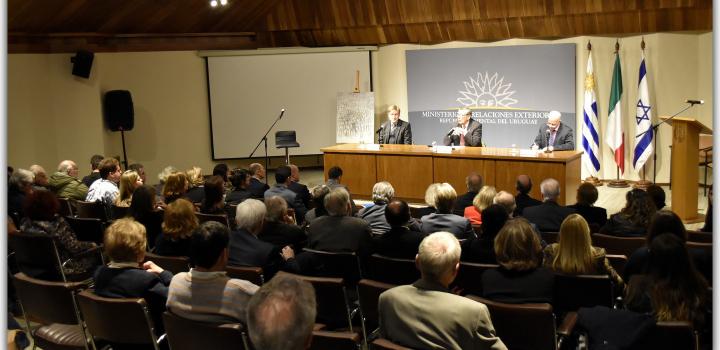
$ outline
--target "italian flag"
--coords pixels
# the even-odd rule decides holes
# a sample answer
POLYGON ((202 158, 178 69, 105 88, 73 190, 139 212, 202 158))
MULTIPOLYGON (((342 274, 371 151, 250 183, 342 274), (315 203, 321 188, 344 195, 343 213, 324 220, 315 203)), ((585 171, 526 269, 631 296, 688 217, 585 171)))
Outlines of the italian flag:
POLYGON ((621 99, 623 93, 620 61, 618 52, 616 56, 613 72, 609 105, 608 124, 605 143, 614 151, 614 159, 620 171, 620 174, 624 174, 624 134, 622 126, 621 99))

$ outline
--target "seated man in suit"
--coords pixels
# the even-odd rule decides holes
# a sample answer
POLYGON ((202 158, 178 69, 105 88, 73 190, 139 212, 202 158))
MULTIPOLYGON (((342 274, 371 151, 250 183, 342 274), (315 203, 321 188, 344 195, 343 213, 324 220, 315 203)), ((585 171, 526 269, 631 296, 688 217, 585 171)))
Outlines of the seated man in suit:
POLYGON ((551 111, 548 115, 547 124, 540 126, 538 133, 532 146, 533 149, 539 149, 552 151, 555 150, 574 150, 575 148, 574 137, 572 128, 561 122, 561 113, 558 111, 551 111))
POLYGON ((467 192, 464 194, 458 197, 455 203, 453 211, 455 215, 463 216, 465 208, 473 205, 473 201, 475 197, 483 186, 483 178, 478 174, 473 172, 467 176, 466 179, 467 192))
POLYGON ((482 146, 482 127, 481 123, 472 119, 472 111, 469 109, 459 109, 457 117, 457 125, 450 130, 443 140, 444 145, 475 146, 479 147, 482 146))
POLYGON ((418 230, 418 228, 411 217, 408 203, 398 199, 394 199, 387 204, 384 209, 384 215, 391 228, 388 232, 376 238, 376 252, 389 257, 405 259, 413 259, 417 254, 419 244, 426 235, 418 230))
POLYGON ((251 198, 259 199, 263 199, 265 191, 269 189, 269 186, 260 180, 265 179, 266 174, 266 170, 262 164, 258 163, 253 163, 249 165, 249 170, 252 176, 251 175, 250 183, 248 189, 251 194, 251 198))
POLYGON ((225 225, 212 221, 204 223, 193 231, 191 238, 191 245, 190 258, 196 266, 188 272, 181 272, 173 277, 169 287, 167 303, 167 307, 172 313, 184 318, 203 322, 222 323, 246 323, 246 307, 251 297, 259 287, 248 281, 226 277, 225 269, 228 259, 229 229, 225 225))
POLYGON ((308 248, 327 251, 342 252, 355 252, 362 257, 371 255, 371 229, 369 225, 366 221, 356 217, 351 217, 351 203, 347 191, 342 188, 336 188, 328 193, 324 199, 324 204, 328 214, 313 220, 308 228, 308 248))
POLYGON ((568 206, 568 208, 572 208, 586 220, 591 229, 591 233, 595 232, 599 232, 599 229, 604 226, 608 219, 606 208, 596 207, 594 205, 598 198, 598 191, 592 183, 583 183, 578 187, 576 199, 577 200, 576 204, 568 206))
POLYGON ((400 119, 400 108, 396 105, 390 105, 388 108, 388 120, 382 124, 378 132, 378 144, 412 144, 412 135, 410 123, 400 119))
POLYGON ((560 206, 557 201, 561 191, 559 182, 552 178, 547 178, 541 184, 541 191, 544 201, 542 204, 524 209, 522 216, 532 223, 536 225, 540 231, 547 232, 558 232, 563 221, 567 216, 576 212, 574 209, 566 207, 560 206))
POLYGON ((459 239, 467 239, 476 238, 470 222, 467 218, 453 214, 452 211, 457 195, 455 191, 449 183, 442 183, 434 187, 434 197, 436 212, 422 217, 421 220, 421 231, 426 234, 430 234, 434 232, 445 231, 452 233, 459 239))
POLYGON ((264 241, 273 244, 278 247, 291 246, 295 250, 300 250, 306 245, 307 237, 303 229, 295 224, 295 218, 288 213, 288 207, 286 201, 282 198, 278 196, 271 196, 265 200, 266 212, 264 228, 257 237, 264 241))
POLYGON ((301 183, 300 184, 300 179, 299 170, 298 166, 294 164, 290 164, 289 166, 291 170, 291 175, 290 177, 291 181, 288 188, 297 194, 301 199, 304 205, 308 209, 312 207, 312 197, 309 190, 307 186, 301 183))
POLYGON ((516 188, 518 192, 515 197, 516 207, 514 212, 514 216, 521 216, 525 208, 542 204, 542 201, 532 198, 529 194, 532 188, 532 182, 531 178, 527 175, 519 175, 516 180, 516 188))
POLYGON ((278 196, 282 198, 287 202, 288 206, 294 210, 296 222, 300 224, 304 221, 304 217, 307 210, 300 196, 296 193, 288 188, 288 187, 291 182, 291 168, 285 165, 282 165, 276 169, 275 173, 276 185, 264 192, 264 198, 267 199, 273 196, 278 196))
POLYGON ((316 317, 316 299, 314 290, 311 284, 286 274, 279 274, 274 278, 266 283, 253 295, 248 306, 248 314, 247 329, 254 349, 273 350, 297 350, 309 348, 312 338, 312 333, 316 317))
POLYGON ((421 279, 411 285, 398 286, 380 294, 378 305, 380 329, 381 336, 401 345, 415 349, 507 349, 503 342, 497 337, 487 307, 483 304, 451 293, 448 288, 457 275, 461 253, 459 242, 453 235, 447 232, 438 232, 430 235, 421 242, 416 259, 416 264, 421 273, 421 279))

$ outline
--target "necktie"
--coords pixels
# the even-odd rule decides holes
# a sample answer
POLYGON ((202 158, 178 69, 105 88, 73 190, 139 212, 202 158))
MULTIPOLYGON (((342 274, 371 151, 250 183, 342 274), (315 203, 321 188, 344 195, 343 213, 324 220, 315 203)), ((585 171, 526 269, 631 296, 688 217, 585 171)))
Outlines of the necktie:
POLYGON ((550 146, 554 144, 555 139, 557 131, 555 130, 556 131, 552 131, 549 143, 548 147, 549 146, 550 146))
POLYGON ((459 134, 460 141, 459 143, 461 147, 465 145, 465 139, 464 137, 466 133, 466 129, 464 128, 467 126, 463 126, 463 130, 461 134, 460 136, 459 134))

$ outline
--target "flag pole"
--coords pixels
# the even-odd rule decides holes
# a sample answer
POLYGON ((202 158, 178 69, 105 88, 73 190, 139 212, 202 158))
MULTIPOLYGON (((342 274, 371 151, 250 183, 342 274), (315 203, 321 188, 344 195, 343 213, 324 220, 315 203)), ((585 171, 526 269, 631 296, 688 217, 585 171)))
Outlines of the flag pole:
MULTIPOLYGON (((596 177, 591 175, 587 177, 586 177, 584 181, 583 182, 592 184, 593 185, 597 187, 603 185, 602 181, 601 181, 596 177)), ((588 55, 590 56, 592 55, 591 50, 592 50, 592 46, 590 41, 589 39, 587 45, 588 55)))
MULTIPOLYGON (((644 163, 642 169, 642 179, 637 182, 633 187, 636 188, 642 189, 646 189, 651 185, 654 183, 646 179, 646 164, 648 163, 644 163)), ((641 40, 641 50, 644 53, 645 46, 644 37, 642 37, 641 40)), ((657 150, 653 149, 653 172, 654 174, 655 168, 654 170, 655 162, 655 157, 657 150)), ((655 176, 653 175, 653 181, 655 180, 655 176)), ((652 135, 656 138, 658 136, 654 135, 652 135)))
MULTIPOLYGON (((616 163, 616 179, 611 181, 608 185, 608 187, 618 188, 622 188, 629 187, 629 186, 628 182, 624 179, 620 179, 620 165, 616 163)), ((618 59, 616 55, 619 55, 619 47, 620 49, 619 41, 620 40, 616 39, 615 49, 616 59, 618 59)), ((622 132, 622 127, 620 131, 623 139, 623 146, 624 144, 624 135, 622 132)), ((623 160, 624 162, 624 158, 623 156, 623 160)), ((622 105, 621 102, 620 105, 622 105)))

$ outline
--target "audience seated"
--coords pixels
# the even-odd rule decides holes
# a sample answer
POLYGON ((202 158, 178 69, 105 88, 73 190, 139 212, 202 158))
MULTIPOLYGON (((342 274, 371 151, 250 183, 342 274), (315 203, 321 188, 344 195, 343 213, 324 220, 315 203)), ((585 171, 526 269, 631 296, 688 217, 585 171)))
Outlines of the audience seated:
POLYGON ((307 349, 311 343, 313 329, 316 316, 316 299, 314 290, 311 284, 286 274, 280 274, 261 287, 252 297, 248 305, 248 311, 247 324, 249 336, 254 349, 271 350, 300 350, 307 349))
POLYGON ((436 212, 435 196, 437 192, 437 189, 440 183, 434 183, 429 185, 425 193, 424 199, 427 207, 418 208, 416 211, 417 215, 415 217, 421 218, 424 216, 432 214, 436 212))
POLYGON ((86 201, 91 202, 100 201, 106 208, 109 211, 116 198, 119 194, 119 190, 117 184, 119 182, 121 175, 121 170, 118 161, 114 158, 105 158, 100 163, 98 167, 100 176, 100 179, 96 180, 89 188, 86 201))
POLYGON ((249 165, 249 170, 252 175, 250 181, 249 190, 252 195, 251 198, 258 199, 263 199, 265 191, 269 189, 269 185, 260 181, 266 178, 266 171, 263 165, 257 163, 253 163, 249 165))
POLYGON ((278 196, 272 196, 265 200, 266 211, 264 227, 258 236, 261 240, 272 244, 280 248, 287 246, 291 246, 295 250, 300 250, 305 246, 307 239, 305 232, 295 224, 295 220, 293 216, 289 215, 286 201, 282 198, 278 196))
POLYGON ((29 170, 34 174, 34 179, 33 186, 34 190, 48 190, 48 177, 46 172, 42 166, 36 164, 29 166, 29 170))
POLYGON ((479 193, 473 198, 472 206, 466 207, 464 210, 463 216, 469 220, 472 225, 478 225, 482 224, 482 218, 481 214, 483 210, 492 204, 495 196, 497 193, 495 187, 491 186, 483 186, 479 193))
POLYGON ((205 180, 200 167, 194 166, 185 172, 188 181, 189 187, 185 196, 193 203, 200 203, 204 201, 205 197, 205 192, 204 188, 205 180))
POLYGON ((176 200, 180 198, 186 198, 186 194, 189 186, 185 173, 181 172, 174 172, 169 175, 165 181, 162 188, 162 195, 166 204, 169 204, 176 200))
POLYGON ((539 205, 529 207, 523 210, 523 216, 530 222, 535 224, 541 232, 558 232, 563 220, 570 214, 575 213, 574 209, 558 205, 558 198, 561 193, 560 185, 558 181, 549 177, 541 182, 541 192, 543 196, 544 202, 539 205))
POLYGON ((176 168, 172 166, 167 166, 157 175, 159 182, 158 184, 154 185, 156 192, 163 196, 163 192, 164 186, 167 180, 170 175, 177 172, 176 168))
POLYGON ((450 232, 437 232, 426 237, 420 245, 416 259, 416 263, 421 273, 422 278, 413 284, 396 287, 383 292, 379 297, 378 306, 380 325, 380 336, 400 345, 416 349, 506 349, 505 345, 496 335, 487 307, 482 304, 451 293, 447 288, 457 275, 461 253, 459 242, 450 232))
POLYGON ((19 225, 19 219, 23 217, 23 204, 28 196, 34 191, 32 186, 34 177, 33 173, 28 170, 22 169, 16 169, 10 177, 8 188, 8 213, 16 220, 18 220, 15 225, 19 225))
POLYGON ((653 314, 658 321, 688 321, 694 323, 695 329, 703 333, 709 332, 709 326, 711 322, 711 298, 708 288, 708 283, 695 268, 682 239, 673 234, 659 234, 651 241, 649 248, 647 269, 645 275, 635 275, 630 279, 625 300, 628 309, 637 312, 653 314))
POLYGON ((190 257, 195 266, 188 272, 181 272, 173 277, 169 287, 167 303, 168 310, 177 315, 188 319, 205 322, 220 323, 247 323, 247 305, 251 296, 257 291, 258 287, 252 283, 245 280, 228 278, 225 272, 228 256, 229 229, 225 225, 211 221, 204 223, 194 230, 191 237, 191 244, 190 257))
POLYGON ((110 261, 108 265, 99 267, 95 273, 95 293, 100 296, 111 298, 144 298, 148 304, 156 329, 156 335, 162 334, 162 314, 165 310, 165 306, 168 294, 168 287, 173 277, 172 273, 163 269, 151 261, 144 262, 146 247, 146 235, 144 226, 129 218, 115 220, 106 230, 104 240, 104 250, 110 261))
POLYGON ((366 221, 371 227, 373 235, 382 235, 391 229, 385 217, 385 209, 387 204, 394 196, 394 188, 389 182, 383 181, 375 184, 372 190, 372 196, 373 204, 360 210, 357 216, 366 221))
POLYGON ((75 162, 71 160, 63 160, 58 166, 57 171, 50 176, 48 183, 48 188, 54 192, 59 197, 80 200, 84 200, 87 196, 88 187, 84 185, 81 181, 77 179, 78 173, 78 168, 75 162))
POLYGON ((220 176, 222 179, 225 187, 227 193, 231 190, 231 185, 229 181, 230 171, 230 170, 227 164, 223 163, 218 163, 213 169, 212 176, 220 176))
POLYGON ((299 195, 287 188, 291 181, 290 177, 291 173, 290 167, 282 165, 275 170, 275 174, 276 184, 264 192, 264 198, 266 199, 272 196, 279 196, 285 200, 289 207, 293 209, 296 221, 301 224, 307 211, 299 195))
MULTIPOLYGON (((654 214, 647 232, 646 239, 646 246, 637 249, 629 258, 624 271, 625 280, 629 280, 633 275, 646 273, 648 268, 649 248, 653 240, 658 236, 662 234, 669 233, 676 236, 684 242, 687 240, 687 234, 685 226, 679 216, 673 212, 668 210, 661 210, 654 214)), ((687 249, 695 267, 708 281, 712 281, 712 258, 706 254, 704 250, 700 249, 687 249)))
POLYGON ((145 185, 147 183, 147 179, 145 169, 143 165, 139 163, 133 163, 128 166, 128 170, 132 170, 138 173, 139 177, 145 185))
POLYGON ((326 195, 330 192, 330 188, 323 184, 317 186, 313 188, 312 195, 312 200, 314 204, 314 208, 308 211, 305 216, 305 225, 308 225, 317 218, 328 215, 324 205, 324 199, 326 195))
POLYGON ((598 200, 598 192, 594 185, 586 182, 580 185, 577 190, 576 200, 576 204, 568 206, 568 208, 572 208, 586 220, 591 229, 591 232, 599 232, 599 229, 605 225, 607 221, 607 212, 605 208, 597 207, 593 205, 598 200))
POLYGON ((96 180, 100 179, 99 168, 100 163, 105 157, 101 155, 96 154, 91 157, 90 161, 92 172, 88 175, 82 178, 82 182, 89 188, 96 180))
POLYGON ((502 206, 507 212, 509 218, 513 217, 516 208, 515 197, 508 192, 504 191, 499 191, 495 196, 493 200, 493 204, 497 204, 502 206))
POLYGON ((329 215, 315 219, 308 227, 308 248, 327 251, 338 252, 355 252, 362 257, 371 255, 371 229, 368 223, 359 218, 350 216, 352 207, 348 192, 343 187, 337 187, 326 195, 324 199, 324 205, 329 215))
POLYGON ((609 275, 616 289, 621 292, 624 287, 623 280, 611 265, 606 257, 605 249, 592 246, 589 226, 583 217, 578 214, 572 214, 563 221, 559 233, 559 242, 548 245, 544 250, 544 266, 556 272, 571 275, 609 275))
POLYGON ((488 299, 508 303, 552 303, 554 276, 552 271, 539 266, 542 258, 542 250, 539 238, 525 218, 513 218, 506 223, 495 238, 495 253, 497 261, 500 266, 498 268, 485 271, 482 276, 483 296, 488 299))
POLYGON ((464 194, 458 197, 454 207, 453 213, 460 216, 463 216, 466 208, 473 205, 473 201, 476 196, 480 190, 483 186, 483 179, 478 173, 473 172, 466 177, 466 182, 467 192, 464 194))
MULTIPOLYGON (((96 246, 96 244, 92 242, 79 241, 75 234, 65 220, 57 215, 60 205, 55 195, 51 192, 42 190, 31 192, 24 202, 24 210, 25 216, 22 220, 19 226, 20 231, 31 234, 41 234, 51 236, 57 239, 57 248, 62 262, 72 258, 63 268, 66 274, 82 274, 89 271, 92 267, 98 263, 95 256, 78 257, 78 254, 96 246)), ((42 274, 34 277, 42 278, 42 274)))
POLYGON ((233 188, 225 197, 225 202, 228 204, 238 204, 246 199, 251 198, 252 194, 249 190, 251 175, 249 171, 244 169, 235 169, 231 172, 230 181, 233 188))
POLYGON ((344 184, 342 184, 342 180, 343 170, 338 166, 332 166, 328 171, 328 179, 325 184, 332 190, 336 188, 341 187, 347 191, 350 196, 350 201, 352 205, 352 215, 355 215, 358 211, 355 205, 355 203, 350 193, 350 189, 344 184))
POLYGON ((516 205, 516 209, 513 216, 521 216, 525 208, 535 206, 542 204, 542 202, 534 198, 530 197, 529 193, 532 188, 532 182, 531 178, 527 175, 519 175, 516 180, 516 189, 518 192, 515 198, 516 205))
POLYGON ((195 214, 195 209, 192 203, 185 199, 181 198, 169 204, 165 210, 162 226, 162 233, 158 238, 155 247, 154 253, 163 256, 190 256, 191 233, 199 225, 198 220, 195 214))
POLYGON ((653 185, 648 186, 646 190, 652 201, 654 203, 657 210, 661 210, 666 206, 665 202, 666 196, 665 192, 662 187, 656 184, 651 184, 653 185))
POLYGON ((156 195, 154 187, 148 185, 144 185, 139 187, 134 191, 129 209, 127 214, 146 228, 147 241, 150 249, 154 248, 156 242, 162 231, 163 212, 158 210, 159 205, 156 202, 156 195))
POLYGON ((381 236, 375 238, 375 247, 376 252, 382 255, 395 258, 408 259, 414 259, 417 254, 419 245, 426 235, 418 230, 411 217, 408 204, 404 200, 393 199, 385 207, 384 214, 387 221, 390 226, 390 230, 381 236))
POLYGON ((121 175, 120 180, 119 193, 115 200, 114 205, 121 207, 129 207, 131 203, 134 190, 143 185, 143 183, 139 175, 135 171, 131 170, 127 170, 121 175))
POLYGON ((289 166, 291 170, 291 175, 290 177, 291 181, 288 188, 297 194, 300 198, 306 208, 311 208, 312 204, 311 200, 312 198, 307 186, 301 183, 300 184, 300 179, 299 168, 294 164, 290 164, 289 166))
POLYGON ((224 193, 224 182, 220 176, 214 175, 205 180, 203 188, 204 190, 204 197, 201 203, 200 212, 206 214, 224 215, 227 214, 225 210, 224 193))
POLYGON ((288 246, 280 249, 272 244, 260 240, 257 236, 263 229, 266 208, 263 202, 253 199, 248 199, 238 204, 235 218, 238 229, 230 233, 229 254, 229 265, 236 266, 262 267, 266 279, 270 279, 278 270, 299 271, 300 269, 296 261, 293 249, 288 246))
POLYGON ((494 247, 495 238, 499 232, 503 227, 509 218, 506 209, 502 206, 497 204, 493 204, 482 210, 483 220, 481 226, 482 232, 478 239, 464 241, 461 260, 474 263, 497 264, 494 247))
POLYGON ((422 232, 429 234, 434 232, 445 231, 453 233, 459 239, 470 239, 476 237, 469 220, 463 217, 452 214, 452 209, 458 195, 449 183, 442 183, 435 187, 434 199, 437 212, 421 217, 421 228, 422 232))
POLYGON ((618 236, 644 236, 648 229, 651 219, 656 212, 656 208, 647 192, 639 189, 634 189, 626 193, 626 206, 618 213, 611 215, 605 226, 601 228, 600 233, 618 236))

